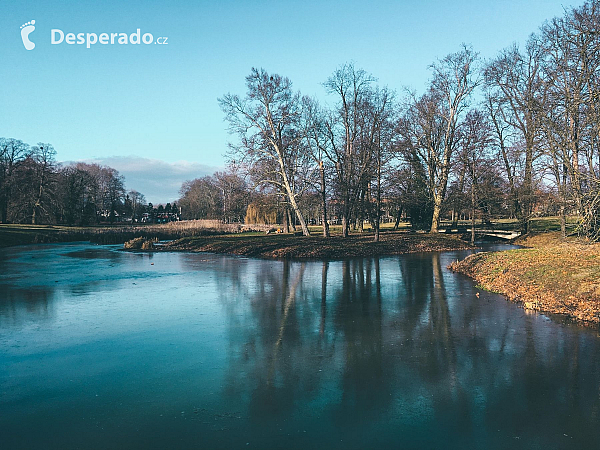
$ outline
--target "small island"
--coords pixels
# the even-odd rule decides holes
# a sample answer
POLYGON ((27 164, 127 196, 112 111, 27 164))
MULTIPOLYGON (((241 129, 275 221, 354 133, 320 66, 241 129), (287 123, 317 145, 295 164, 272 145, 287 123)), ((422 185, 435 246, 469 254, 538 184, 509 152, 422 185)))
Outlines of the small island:
POLYGON ((325 238, 318 236, 309 237, 290 235, 235 235, 187 237, 171 242, 158 248, 162 251, 186 251, 222 253, 254 257, 278 259, 303 259, 336 260, 357 257, 369 257, 393 255, 421 252, 459 250, 470 249, 474 247, 455 236, 423 234, 400 232, 382 232, 379 241, 375 242, 371 233, 351 235, 344 238, 340 235, 325 238))

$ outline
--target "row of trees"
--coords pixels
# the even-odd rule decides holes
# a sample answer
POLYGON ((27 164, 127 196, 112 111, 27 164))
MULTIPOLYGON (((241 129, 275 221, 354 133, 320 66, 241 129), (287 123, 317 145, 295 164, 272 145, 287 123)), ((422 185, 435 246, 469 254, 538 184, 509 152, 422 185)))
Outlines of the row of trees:
POLYGON ((126 216, 135 220, 141 218, 148 210, 144 195, 134 190, 126 191, 123 178, 115 169, 97 164, 77 163, 65 166, 59 165, 56 160, 56 152, 51 144, 43 143, 31 146, 15 138, 0 138, 0 223, 59 223, 71 225, 88 225, 103 221, 114 222, 118 217, 126 216))
POLYGON ((245 217, 247 208, 251 201, 252 194, 245 180, 234 171, 218 172, 211 176, 207 176, 184 182, 180 190, 181 197, 179 201, 183 219, 206 219, 221 220, 225 223, 243 222, 245 217))
MULTIPOLYGON (((525 233, 532 215, 539 209, 543 192, 555 202, 548 208, 561 214, 563 232, 567 213, 580 215, 580 232, 598 240, 600 234, 597 212, 600 204, 600 79, 600 2, 591 0, 544 24, 522 50, 516 44, 500 52, 496 58, 483 62, 469 45, 431 65, 431 80, 425 94, 410 93, 400 98, 388 88, 377 86, 375 77, 349 63, 339 67, 323 84, 333 103, 328 107, 293 90, 290 79, 255 68, 246 79, 246 96, 228 94, 219 99, 231 132, 238 140, 230 146, 229 158, 246 177, 252 190, 261 192, 289 209, 305 235, 309 235, 303 198, 320 199, 324 235, 328 236, 328 207, 333 204, 341 218, 343 235, 347 236, 351 224, 371 221, 377 241, 383 203, 407 214, 418 225, 427 224, 432 233, 438 230, 443 215, 455 221, 461 213, 488 219, 494 215, 517 217, 525 233)), ((211 181, 220 184, 216 175, 211 181)))

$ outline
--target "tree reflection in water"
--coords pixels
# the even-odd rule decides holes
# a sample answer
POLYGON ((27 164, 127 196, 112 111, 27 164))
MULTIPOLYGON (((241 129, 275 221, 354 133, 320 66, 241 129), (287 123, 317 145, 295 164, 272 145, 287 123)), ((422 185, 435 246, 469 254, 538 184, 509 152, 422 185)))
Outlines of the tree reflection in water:
MULTIPOLYGON (((238 294, 250 303, 246 312, 245 301, 231 301, 226 293, 222 294, 230 317, 227 392, 232 402, 247 398, 249 419, 258 424, 277 426, 298 416, 316 432, 329 422, 360 441, 357 430, 376 429, 381 443, 392 442, 402 436, 402 442, 436 442, 440 440, 468 446, 475 441, 488 442, 492 436, 509 445, 515 437, 553 446, 560 430, 585 429, 579 436, 570 436, 583 444, 599 437, 597 429, 599 402, 597 385, 582 383, 579 365, 596 374, 600 373, 599 358, 578 358, 580 343, 567 327, 528 313, 485 291, 477 298, 472 283, 445 270, 451 258, 443 254, 422 254, 409 257, 322 262, 265 262, 260 270, 229 274, 240 282, 238 294), (422 431, 434 426, 437 432, 424 437, 422 431)), ((586 350, 598 355, 598 343, 586 350)))
POLYGON ((596 331, 563 324, 523 310, 496 295, 477 291, 470 279, 450 273, 445 266, 465 253, 435 253, 324 262, 270 261, 205 254, 156 254, 152 256, 76 244, 8 250, 0 259, 0 423, 10 448, 27 437, 25 448, 45 447, 47 433, 61 429, 54 448, 68 448, 72 440, 87 448, 110 448, 143 442, 143 448, 168 448, 176 441, 186 448, 264 448, 595 448, 600 440, 600 341, 596 331), (104 440, 91 439, 102 425, 104 440))

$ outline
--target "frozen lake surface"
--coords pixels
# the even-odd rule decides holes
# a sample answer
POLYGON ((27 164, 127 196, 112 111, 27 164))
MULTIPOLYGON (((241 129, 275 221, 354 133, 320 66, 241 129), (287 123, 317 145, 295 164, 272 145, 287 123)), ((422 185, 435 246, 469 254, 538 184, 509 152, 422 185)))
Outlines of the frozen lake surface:
POLYGON ((81 243, 16 247, 0 250, 0 447, 8 449, 169 449, 366 449, 433 448, 538 449, 596 448, 600 447, 600 339, 596 330, 561 323, 522 309, 499 296, 477 290, 471 280, 449 272, 445 266, 468 253, 451 252, 326 262, 284 262, 205 254, 169 253, 147 254, 123 252, 116 247, 81 243))

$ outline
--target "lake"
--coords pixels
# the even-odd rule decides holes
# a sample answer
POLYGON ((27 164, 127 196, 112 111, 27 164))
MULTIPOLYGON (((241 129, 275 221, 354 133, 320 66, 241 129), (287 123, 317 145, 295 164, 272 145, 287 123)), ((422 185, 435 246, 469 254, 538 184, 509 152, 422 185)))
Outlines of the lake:
POLYGON ((600 444, 600 340, 597 330, 569 324, 527 311, 497 295, 479 290, 470 279, 445 269, 451 261, 465 257, 469 252, 444 252, 326 262, 271 261, 211 254, 123 252, 117 247, 79 243, 15 247, 0 250, 0 447, 4 449, 280 449, 518 448, 535 449, 599 448, 600 444))

